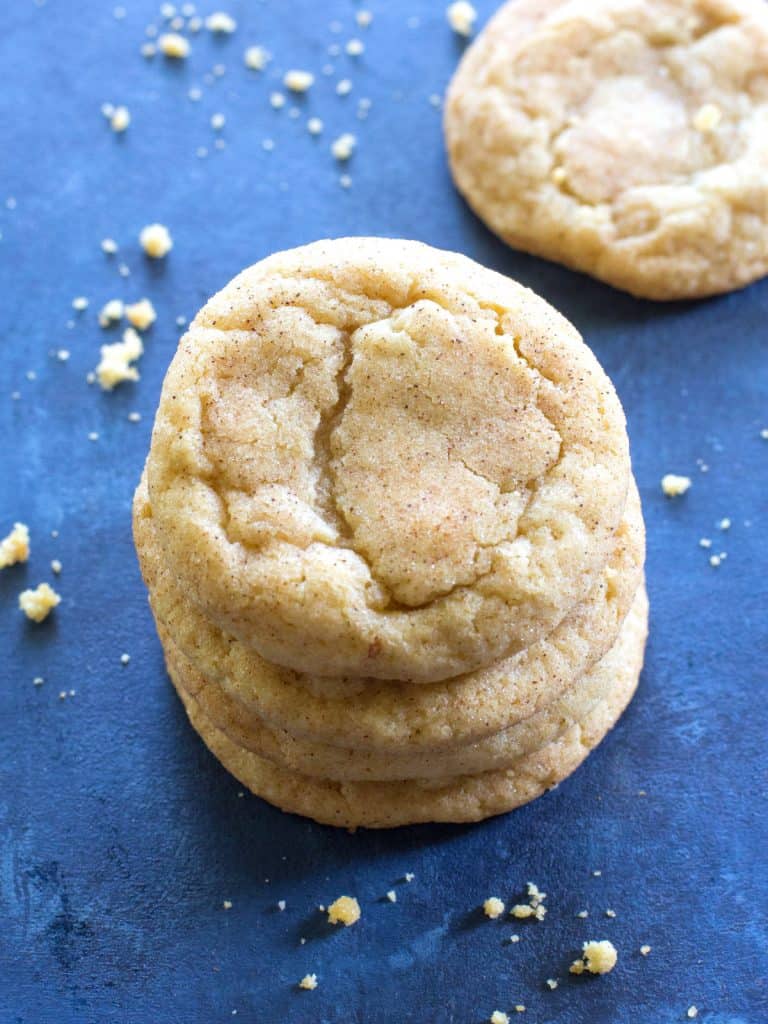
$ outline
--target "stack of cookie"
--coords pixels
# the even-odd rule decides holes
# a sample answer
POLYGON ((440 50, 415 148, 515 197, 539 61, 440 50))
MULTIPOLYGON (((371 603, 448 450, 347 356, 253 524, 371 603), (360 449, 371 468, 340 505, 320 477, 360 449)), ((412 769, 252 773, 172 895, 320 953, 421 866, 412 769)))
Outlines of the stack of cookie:
POLYGON ((607 377, 572 326, 542 299, 515 283, 462 257, 412 242, 344 238, 278 254, 243 272, 202 309, 181 342, 164 384, 146 469, 133 506, 136 545, 171 677, 196 730, 224 765, 254 792, 281 807, 333 825, 383 827, 423 821, 474 821, 524 804, 566 777, 609 730, 635 691, 648 623, 643 577, 644 531, 621 407, 607 377))

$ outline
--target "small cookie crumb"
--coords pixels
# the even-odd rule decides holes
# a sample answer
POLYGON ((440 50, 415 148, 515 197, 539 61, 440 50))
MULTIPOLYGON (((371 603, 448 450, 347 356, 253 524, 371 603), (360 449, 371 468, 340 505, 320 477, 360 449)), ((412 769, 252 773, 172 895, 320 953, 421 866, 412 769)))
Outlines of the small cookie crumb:
POLYGON ((78 312, 82 312, 88 308, 89 302, 87 298, 83 296, 79 296, 72 300, 72 308, 78 312))
POLYGON ((235 20, 232 16, 225 12, 218 11, 211 14, 205 20, 205 27, 211 32, 221 34, 231 34, 237 29, 237 24, 235 20))
POLYGON ((451 28, 455 33, 464 37, 468 37, 472 34, 477 17, 477 12, 473 5, 465 0, 456 0, 456 2, 451 3, 446 10, 446 17, 451 28))
POLYGON ((19 607, 30 620, 40 623, 46 619, 49 614, 61 601, 61 597, 46 583, 40 583, 37 588, 24 590, 19 596, 19 607))
POLYGON ((132 325, 134 327, 142 331, 147 330, 156 320, 156 312, 154 307, 149 299, 144 298, 139 301, 125 306, 124 310, 125 316, 132 325))
POLYGON ((558 982, 556 979, 550 978, 546 980, 547 987, 552 991, 558 988, 558 982))
POLYGON ((729 530, 732 524, 731 519, 726 516, 719 521, 717 525, 720 530, 725 531, 729 530))
POLYGON ((334 158, 339 161, 346 161, 350 159, 356 146, 356 137, 350 133, 344 133, 335 140, 331 147, 331 151, 334 158))
POLYGON ((122 319, 124 314, 124 305, 122 301, 118 299, 111 299, 102 308, 98 316, 98 320, 99 324, 102 328, 106 328, 122 319))
POLYGON ((514 944, 519 943, 521 937, 517 934, 513 934, 512 936, 511 934, 509 941, 514 944))
POLYGON ((652 949, 651 945, 645 944, 640 947, 640 951, 641 955, 645 957, 648 956, 652 949))
POLYGON ((492 919, 496 919, 504 913, 505 905, 503 901, 497 897, 488 897, 483 904, 483 911, 486 917, 492 919))
POLYGON ((415 874, 410 872, 406 872, 404 876, 405 883, 409 883, 413 881, 415 877, 415 874))
POLYGON ((569 969, 570 973, 581 974, 585 971, 594 974, 607 974, 615 967, 618 957, 616 949, 609 940, 593 941, 584 942, 582 958, 573 962, 569 969))
POLYGON ((347 927, 351 926, 359 920, 361 916, 361 910, 356 897, 340 896, 328 908, 328 923, 333 924, 340 923, 347 927))
POLYGON ((360 39, 354 38, 348 41, 345 47, 346 52, 349 56, 356 57, 362 55, 365 49, 363 42, 360 39))
POLYGON ((386 894, 387 900, 392 903, 397 903, 397 895, 395 890, 389 890, 386 894))
POLYGON ((338 96, 347 96, 352 90, 353 86, 350 79, 345 78, 340 80, 337 84, 335 90, 338 96))
POLYGON ((190 52, 190 45, 188 40, 184 37, 177 33, 172 32, 162 34, 158 40, 158 49, 168 58, 181 60, 187 58, 190 52))
POLYGON ((139 381, 139 371, 131 364, 140 358, 143 353, 143 344, 139 335, 133 328, 129 328, 124 332, 122 341, 107 345, 101 346, 101 359, 95 371, 100 385, 103 390, 111 391, 119 384, 125 381, 139 381))
POLYGON ((33 678, 32 682, 35 687, 43 686, 44 682, 44 678, 39 676, 34 678, 33 678))
POLYGON ((211 126, 214 131, 221 131, 224 127, 226 123, 226 118, 223 113, 217 112, 212 115, 210 121, 211 126))
POLYGON ((295 93, 304 93, 310 89, 314 83, 315 79, 313 74, 307 71, 294 69, 287 72, 283 78, 283 83, 286 88, 295 93))
POLYGON ((661 481, 661 488, 664 494, 668 497, 677 497, 683 495, 688 491, 692 484, 690 477, 673 474, 665 474, 661 481))
POLYGON ((303 977, 298 984, 300 989, 307 990, 315 990, 318 986, 318 982, 316 974, 312 973, 313 974, 308 974, 303 977))
POLYGON ((271 92, 269 100, 270 104, 274 109, 278 110, 285 106, 286 98, 281 92, 271 92))
POLYGON ((516 1013, 522 1013, 526 1011, 526 1006, 522 1004, 517 1004, 514 1008, 516 1013))
POLYGON ((579 918, 585 919, 589 916, 587 910, 581 910, 575 915, 579 918))
POLYGON ((117 253, 118 249, 118 244, 113 238, 106 238, 101 241, 100 246, 103 252, 107 255, 113 255, 117 253))
POLYGON ((30 553, 30 539, 29 530, 26 524, 17 521, 10 532, 0 543, 0 569, 27 561, 30 553))
POLYGON ((321 134, 324 126, 322 120, 317 117, 311 117, 307 123, 307 129, 311 135, 317 136, 321 134))
POLYGON ((53 559, 50 564, 52 572, 56 575, 60 575, 62 571, 62 565, 61 561, 57 559, 53 559))
POLYGON ((695 1005, 691 1005, 688 1009, 686 1014, 689 1019, 695 1019, 698 1015, 698 1009, 695 1005))
POLYGON ((263 47, 258 45, 254 45, 247 48, 244 54, 244 62, 246 67, 252 70, 263 71, 271 59, 271 54, 263 47))
POLYGON ((125 131, 131 123, 131 116, 129 110, 124 106, 118 106, 111 115, 110 124, 112 131, 119 134, 125 131))
POLYGON ((223 909, 225 910, 229 910, 231 909, 233 905, 232 901, 228 900, 225 899, 222 904, 223 909))
POLYGON ((503 1011, 495 1010, 489 1018, 490 1024, 509 1024, 509 1016, 503 1011))
POLYGON ((121 664, 126 667, 130 662, 131 659, 129 653, 123 653, 120 658, 121 664))
POLYGON ((369 27, 373 19, 373 14, 368 10, 363 9, 358 11, 355 16, 355 19, 359 27, 364 28, 369 27))
POLYGON ((144 227, 140 232, 139 241, 146 254, 151 258, 158 259, 165 257, 173 247, 173 241, 167 227, 157 222, 144 227))
POLYGON ((278 900, 277 904, 278 910, 282 912, 286 909, 286 902, 283 898, 283 900, 278 900))
POLYGON ((610 909, 606 909, 605 913, 606 917, 610 918, 614 918, 616 917, 616 913, 614 910, 610 909))

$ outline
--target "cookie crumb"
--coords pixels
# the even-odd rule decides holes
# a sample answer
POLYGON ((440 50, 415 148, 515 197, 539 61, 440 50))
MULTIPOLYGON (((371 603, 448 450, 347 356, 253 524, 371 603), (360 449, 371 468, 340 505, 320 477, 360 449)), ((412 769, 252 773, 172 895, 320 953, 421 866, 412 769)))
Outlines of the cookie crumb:
POLYGON ((124 305, 122 301, 118 299, 111 299, 102 308, 98 316, 98 320, 99 324, 102 328, 106 328, 122 319, 124 314, 124 305))
POLYGON ((593 869, 592 875, 593 873, 593 877, 601 877, 602 875, 602 870, 598 869, 594 870, 593 869))
POLYGON ((574 961, 569 968, 570 973, 577 974, 582 974, 585 970, 593 974, 607 974, 615 967, 618 957, 616 949, 609 940, 593 941, 584 942, 582 958, 574 961))
POLYGON ((351 92, 353 87, 350 79, 346 78, 340 80, 337 84, 335 90, 338 96, 346 96, 351 92))
POLYGON ((511 934, 509 941, 514 944, 519 943, 521 937, 517 934, 513 934, 512 936, 511 934))
POLYGON ((173 240, 167 227, 159 223, 154 223, 144 227, 140 232, 139 241, 146 254, 151 258, 158 259, 165 257, 173 247, 173 240))
POLYGON ((29 530, 26 524, 17 521, 10 532, 0 543, 0 570, 18 563, 22 563, 28 560, 30 552, 30 539, 29 530))
POLYGON ((324 126, 322 120, 317 117, 311 117, 307 123, 307 129, 311 135, 317 136, 321 134, 324 126))
POLYGON ((411 872, 406 872, 404 876, 405 883, 409 883, 413 881, 415 877, 415 874, 411 872))
POLYGON ((277 905, 278 910, 282 912, 286 909, 286 902, 283 898, 283 900, 278 900, 277 905))
POLYGON ((364 28, 369 27, 373 19, 373 14, 369 10, 363 9, 356 12, 355 19, 359 27, 364 28))
POLYGON ((62 571, 62 565, 61 561, 57 559, 53 559, 50 564, 52 572, 56 575, 60 575, 62 571))
POLYGON ((100 385, 103 390, 110 391, 119 384, 125 381, 139 381, 139 371, 131 364, 140 358, 143 353, 143 344, 139 335, 133 328, 127 328, 124 333, 122 341, 100 347, 101 359, 95 371, 100 385))
POLYGON ((486 917, 492 919, 496 919, 504 913, 505 905, 503 901, 497 897, 488 897, 483 904, 483 911, 486 917))
POLYGON ((722 561, 722 554, 713 554, 709 559, 709 565, 715 568, 720 566, 722 561))
POLYGON ((647 957, 653 948, 649 944, 645 944, 640 947, 640 952, 642 956, 647 957))
POLYGON ((712 547, 712 539, 704 537, 699 540, 699 546, 705 549, 708 549, 712 547))
POLYGON ((345 51, 349 56, 356 57, 362 55, 365 49, 363 42, 360 39, 354 38, 348 41, 345 47, 345 51))
POLYGON ((689 1019, 695 1019, 698 1015, 698 1009, 695 1005, 691 1005, 688 1009, 686 1014, 689 1019))
POLYGON ((328 923, 333 924, 340 923, 347 927, 356 923, 361 918, 361 910, 356 897, 340 896, 328 907, 328 923))
POLYGON ((386 894, 387 900, 392 903, 397 903, 397 895, 395 890, 389 890, 386 894))
POLYGON ((168 58, 182 60, 187 58, 190 52, 190 45, 188 40, 184 37, 177 33, 172 32, 162 34, 158 40, 158 49, 168 58))
POLYGON ((472 34, 477 17, 477 12, 473 5, 465 0, 456 0, 456 2, 451 3, 446 10, 446 16, 451 29, 457 34, 464 37, 468 37, 472 34))
POLYGON ((300 989, 307 990, 315 990, 318 986, 318 982, 316 974, 312 973, 313 974, 308 974, 303 977, 298 984, 300 989))
POLYGON ((148 329, 156 320, 156 312, 154 307, 149 299, 144 298, 137 302, 124 307, 125 316, 132 325, 139 330, 143 331, 148 329))
POLYGON ((19 607, 30 620, 40 623, 46 619, 49 614, 61 601, 61 597, 45 582, 34 589, 28 589, 19 594, 19 607))
POLYGON ((720 530, 725 531, 729 530, 732 524, 731 519, 726 516, 719 521, 717 525, 720 530))
POLYGON ((123 653, 120 658, 121 664, 125 666, 129 664, 131 659, 129 653, 123 653))
POLYGON ((522 1004, 517 1004, 514 1008, 517 1013, 522 1013, 526 1011, 526 1006, 522 1004))
POLYGON ((701 106, 694 116, 693 121, 694 128, 698 131, 704 134, 714 132, 722 121, 722 112, 719 107, 712 103, 708 103, 701 106))
POLYGON ((275 91, 270 94, 269 102, 273 109, 278 110, 285 106, 286 98, 282 93, 275 91))
POLYGON ((339 161, 346 161, 350 159, 355 148, 356 144, 356 137, 350 133, 344 133, 335 140, 331 147, 331 151, 334 158, 339 161))
POLYGON ((546 980, 547 987, 552 991, 558 988, 558 982, 556 979, 550 978, 546 980))
POLYGON ((107 255, 113 255, 117 253, 118 249, 117 242, 111 238, 106 238, 101 241, 100 246, 103 252, 107 255))
POLYGON ((490 1024, 509 1024, 509 1017, 506 1013, 502 1011, 496 1010, 491 1015, 489 1019, 490 1024))
POLYGON ((610 918, 614 918, 616 917, 616 913, 614 910, 610 909, 606 909, 605 913, 606 917, 610 918))
POLYGON ((38 677, 34 677, 32 681, 34 686, 37 687, 44 685, 44 678, 39 676, 38 677))
POLYGON ((692 484, 690 477, 673 474, 665 474, 661 481, 661 487, 664 494, 668 497, 677 497, 683 495, 688 491, 692 484))
POLYGON ((305 70, 294 70, 287 71, 283 78, 283 83, 286 88, 295 93, 305 93, 311 88, 314 83, 315 79, 313 74, 305 70))
POLYGON ((87 298, 83 296, 79 296, 72 300, 72 308, 78 312, 82 312, 88 308, 89 302, 87 298))
POLYGON ((219 11, 211 14, 205 20, 205 27, 211 32, 221 34, 233 34, 237 27, 237 24, 234 18, 226 12, 219 11))
POLYGON ((575 915, 579 918, 585 919, 589 916, 587 910, 581 910, 575 915))
POLYGON ((244 54, 244 62, 246 67, 252 70, 263 71, 271 59, 271 54, 263 47, 258 45, 254 45, 247 48, 244 54))
POLYGON ((225 910, 229 910, 231 909, 233 905, 232 901, 225 899, 222 904, 223 909, 225 910))
POLYGON ((518 919, 526 919, 535 915, 535 911, 534 908, 527 904, 515 904, 510 911, 511 916, 513 916, 518 919))
POLYGON ((114 111, 110 119, 110 126, 113 132, 120 134, 124 132, 129 126, 131 122, 131 116, 129 110, 124 106, 118 106, 114 111))

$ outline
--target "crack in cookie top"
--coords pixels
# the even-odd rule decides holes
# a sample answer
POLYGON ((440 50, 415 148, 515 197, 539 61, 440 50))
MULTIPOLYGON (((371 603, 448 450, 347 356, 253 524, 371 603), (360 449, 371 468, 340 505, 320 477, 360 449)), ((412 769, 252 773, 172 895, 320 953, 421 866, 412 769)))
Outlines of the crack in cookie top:
POLYGON ((488 225, 511 244, 587 272, 637 295, 658 299, 698 297, 739 287, 768 273, 768 4, 763 0, 514 0, 501 8, 467 52, 450 86, 444 126, 452 168, 458 188, 488 225))
POLYGON ((149 487, 159 543, 185 592, 217 625, 255 648, 263 657, 297 671, 426 682, 451 677, 521 649, 552 629, 589 590, 606 563, 625 503, 629 468, 623 413, 610 383, 572 326, 532 292, 464 258, 412 242, 343 238, 278 254, 245 271, 204 307, 182 340, 163 387, 148 464, 149 487))

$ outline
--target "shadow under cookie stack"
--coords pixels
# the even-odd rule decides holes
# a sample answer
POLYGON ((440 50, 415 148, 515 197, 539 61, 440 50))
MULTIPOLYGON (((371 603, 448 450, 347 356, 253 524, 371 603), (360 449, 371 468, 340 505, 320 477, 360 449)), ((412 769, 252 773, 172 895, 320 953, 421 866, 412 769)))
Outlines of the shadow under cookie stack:
POLYGON ((146 468, 133 503, 136 546, 170 675, 194 727, 222 764, 253 792, 285 810, 341 827, 387 827, 426 821, 476 821, 527 803, 568 776, 615 723, 638 685, 647 630, 642 513, 632 474, 623 414, 612 385, 572 325, 533 292, 462 257, 413 242, 377 239, 339 239, 277 254, 246 270, 206 304, 185 334, 165 379, 146 468))

